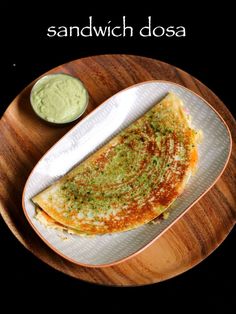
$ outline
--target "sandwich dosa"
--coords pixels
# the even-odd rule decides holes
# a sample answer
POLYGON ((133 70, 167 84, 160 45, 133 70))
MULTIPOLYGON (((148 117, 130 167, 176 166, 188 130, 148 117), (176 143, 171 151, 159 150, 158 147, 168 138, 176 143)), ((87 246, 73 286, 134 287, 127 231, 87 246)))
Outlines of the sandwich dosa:
POLYGON ((161 215, 183 191, 190 177, 195 170, 198 158, 197 145, 199 141, 200 133, 191 127, 190 117, 184 108, 182 100, 173 93, 169 93, 162 101, 154 106, 145 114, 125 129, 99 150, 45 190, 33 197, 32 201, 38 208, 38 218, 46 224, 52 227, 58 227, 64 230, 69 230, 74 233, 86 235, 95 235, 119 232, 133 229, 147 223, 161 215))

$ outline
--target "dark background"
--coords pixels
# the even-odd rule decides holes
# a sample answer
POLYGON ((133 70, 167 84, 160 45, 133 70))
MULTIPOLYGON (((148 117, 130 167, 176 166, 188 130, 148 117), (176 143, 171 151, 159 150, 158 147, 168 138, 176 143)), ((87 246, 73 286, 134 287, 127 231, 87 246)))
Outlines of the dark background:
MULTIPOLYGON (((185 5, 179 3, 174 7, 168 3, 164 8, 157 2, 155 7, 142 3, 136 3, 129 12, 123 4, 112 2, 98 13, 98 8, 89 2, 90 9, 73 6, 69 1, 61 7, 60 14, 55 10, 50 10, 41 2, 31 4, 30 10, 23 6, 7 5, 1 7, 1 14, 4 18, 1 22, 1 76, 0 107, 2 114, 18 93, 33 80, 46 71, 60 64, 79 58, 92 55, 111 53, 124 53, 146 56, 170 63, 192 74, 215 92, 232 112, 235 105, 234 88, 235 79, 231 79, 235 66, 235 51, 233 45, 235 34, 233 10, 227 2, 209 9, 202 3, 196 2, 185 5), (110 19, 120 25, 124 14, 127 18, 127 22, 137 28, 147 22, 147 16, 152 15, 153 25, 185 25, 187 32, 187 38, 141 38, 137 36, 133 38, 82 38, 50 39, 46 37, 47 28, 52 25, 84 25, 92 14, 97 26, 110 19)), ((48 309, 56 310, 64 306, 69 311, 79 311, 85 307, 87 312, 133 313, 144 306, 146 313, 158 313, 164 310, 168 313, 173 306, 175 311, 188 312, 193 310, 231 313, 235 312, 235 244, 236 233, 234 229, 221 246, 209 257, 193 269, 175 278, 162 283, 144 287, 132 288, 108 288, 80 282, 56 271, 37 259, 22 246, 10 232, 4 222, 0 218, 0 243, 1 251, 0 268, 2 292, 1 297, 1 305, 7 305, 8 311, 16 305, 20 309, 32 311, 27 303, 30 297, 37 305, 37 309, 45 310, 45 301, 48 309)))

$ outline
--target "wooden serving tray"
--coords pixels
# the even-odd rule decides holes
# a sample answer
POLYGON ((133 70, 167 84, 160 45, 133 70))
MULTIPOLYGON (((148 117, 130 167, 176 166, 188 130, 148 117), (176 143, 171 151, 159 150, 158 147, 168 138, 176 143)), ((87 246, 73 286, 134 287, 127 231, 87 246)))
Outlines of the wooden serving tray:
POLYGON ((47 73, 63 72, 78 76, 84 83, 90 93, 90 103, 83 117, 105 100, 117 92, 136 83, 153 79, 168 80, 182 85, 192 90, 207 100, 222 116, 230 128, 233 140, 233 147, 232 154, 226 169, 221 177, 210 191, 165 233, 150 246, 134 257, 115 266, 103 268, 89 268, 78 266, 62 258, 49 248, 37 235, 29 225, 23 213, 21 202, 22 191, 27 178, 34 166, 44 153, 63 135, 74 125, 60 127, 52 126, 39 119, 32 110, 28 99, 33 82, 28 86, 13 100, 0 121, 0 165, 1 169, 0 194, 0 208, 2 216, 12 232, 22 244, 40 259, 56 269, 76 278, 90 282, 109 285, 143 285, 162 281, 175 276, 189 269, 204 259, 222 242, 233 227, 236 219, 236 199, 235 195, 236 179, 236 152, 235 148, 236 136, 236 122, 226 107, 211 90, 189 74, 168 64, 155 60, 138 56, 124 55, 103 55, 76 60, 53 69, 47 73))

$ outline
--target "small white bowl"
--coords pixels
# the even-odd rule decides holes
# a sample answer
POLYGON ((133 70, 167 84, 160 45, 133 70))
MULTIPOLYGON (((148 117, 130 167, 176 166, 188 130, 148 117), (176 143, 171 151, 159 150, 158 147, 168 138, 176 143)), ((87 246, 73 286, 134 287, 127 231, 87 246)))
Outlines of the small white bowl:
POLYGON ((49 74, 42 77, 34 84, 31 90, 30 96, 30 100, 32 108, 36 115, 43 120, 51 124, 62 125, 76 121, 85 111, 88 105, 89 101, 89 95, 84 85, 79 78, 75 77, 65 73, 60 72, 60 73, 49 74), (47 79, 52 78, 57 76, 60 75, 61 75, 70 77, 77 80, 79 82, 83 89, 84 90, 86 99, 84 104, 82 110, 78 112, 78 115, 77 115, 71 119, 67 120, 68 121, 59 122, 55 121, 51 121, 45 118, 41 115, 35 110, 34 105, 33 95, 35 91, 38 87, 44 80, 49 80, 47 79))

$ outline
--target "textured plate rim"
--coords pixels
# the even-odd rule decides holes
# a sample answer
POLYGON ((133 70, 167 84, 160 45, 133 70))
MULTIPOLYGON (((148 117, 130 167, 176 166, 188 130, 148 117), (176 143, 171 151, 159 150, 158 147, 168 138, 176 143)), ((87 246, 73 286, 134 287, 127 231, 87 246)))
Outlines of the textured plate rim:
POLYGON ((227 124, 223 118, 212 105, 201 96, 195 92, 184 86, 180 84, 171 81, 165 80, 148 80, 134 84, 125 88, 114 94, 105 100, 86 116, 81 120, 67 132, 46 151, 38 161, 31 171, 27 179, 23 190, 22 197, 22 204, 23 212, 26 218, 30 225, 36 233, 41 239, 50 249, 63 258, 70 262, 79 266, 91 268, 101 268, 110 267, 126 261, 137 255, 143 251, 151 245, 170 228, 192 207, 214 186, 223 173, 229 161, 231 155, 232 149, 232 138, 230 130, 227 124), (29 216, 25 206, 25 193, 28 182, 35 168, 38 164, 44 157, 48 153, 53 149, 55 145, 56 145, 85 119, 86 119, 93 113, 101 106, 115 96, 132 88, 137 87, 141 85, 149 84, 151 83, 167 83, 175 85, 182 88, 198 97, 212 110, 213 110, 222 122, 226 129, 228 133, 229 142, 229 151, 223 167, 216 179, 212 183, 204 192, 200 194, 198 198, 194 201, 170 224, 161 232, 156 236, 148 243, 143 246, 139 249, 131 254, 125 257, 109 263, 99 264, 88 264, 79 262, 76 260, 67 256, 48 242, 37 228, 33 224, 29 216))

